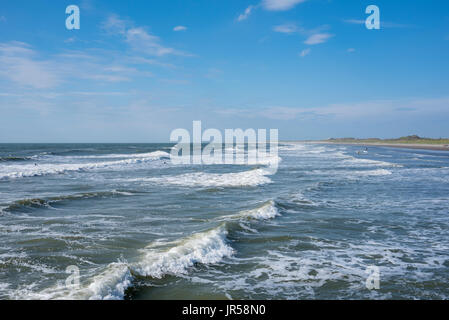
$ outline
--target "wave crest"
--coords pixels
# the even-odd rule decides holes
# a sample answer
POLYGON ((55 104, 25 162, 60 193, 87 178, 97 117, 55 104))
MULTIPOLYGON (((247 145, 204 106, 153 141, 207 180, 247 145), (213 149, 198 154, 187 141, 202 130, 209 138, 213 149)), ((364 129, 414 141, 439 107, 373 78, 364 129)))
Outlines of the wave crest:
POLYGON ((153 178, 144 178, 134 179, 131 181, 151 182, 169 185, 193 187, 235 187, 256 186, 271 183, 271 179, 267 177, 270 173, 263 169, 252 169, 254 170, 232 173, 226 173, 222 174, 199 172, 195 173, 191 173, 173 176, 169 176, 153 178))
POLYGON ((89 163, 67 164, 62 163, 54 164, 40 164, 16 165, 0 168, 0 179, 5 179, 29 177, 56 174, 61 174, 69 172, 82 171, 106 168, 109 167, 120 166, 141 163, 157 160, 165 157, 169 157, 169 154, 163 151, 158 151, 149 153, 144 156, 121 160, 89 163))
POLYGON ((65 201, 78 200, 94 198, 99 198, 119 196, 130 196, 134 194, 133 192, 116 190, 111 191, 91 192, 76 194, 68 195, 64 195, 46 198, 34 198, 18 200, 10 204, 3 208, 4 211, 16 211, 25 208, 36 208, 47 207, 54 203, 65 201))
POLYGON ((271 219, 279 215, 278 209, 277 208, 273 200, 270 200, 257 207, 256 208, 240 212, 238 216, 242 217, 246 217, 258 220, 266 220, 271 219))
POLYGON ((189 268, 193 266, 197 263, 206 264, 210 264, 217 263, 224 258, 232 255, 234 251, 227 243, 226 236, 228 232, 223 225, 216 228, 205 232, 199 233, 175 243, 175 246, 166 251, 156 248, 150 246, 145 249, 145 253, 143 259, 135 269, 139 274, 156 278, 161 278, 165 275, 169 274, 178 275, 185 274, 189 268))

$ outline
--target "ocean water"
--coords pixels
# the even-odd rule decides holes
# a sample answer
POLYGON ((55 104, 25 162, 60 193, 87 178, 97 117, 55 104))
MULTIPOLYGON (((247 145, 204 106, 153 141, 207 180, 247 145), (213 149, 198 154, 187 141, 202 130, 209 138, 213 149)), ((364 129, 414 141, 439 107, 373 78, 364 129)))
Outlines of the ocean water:
POLYGON ((440 299, 449 297, 449 152, 370 147, 367 155, 357 155, 358 147, 320 144, 281 143, 279 147, 279 170, 273 175, 262 165, 174 165, 169 161, 170 144, 0 144, 0 299, 440 299), (379 269, 380 289, 367 290, 367 269, 373 266, 379 269), (66 286, 68 266, 79 268, 80 282, 78 287, 66 286))

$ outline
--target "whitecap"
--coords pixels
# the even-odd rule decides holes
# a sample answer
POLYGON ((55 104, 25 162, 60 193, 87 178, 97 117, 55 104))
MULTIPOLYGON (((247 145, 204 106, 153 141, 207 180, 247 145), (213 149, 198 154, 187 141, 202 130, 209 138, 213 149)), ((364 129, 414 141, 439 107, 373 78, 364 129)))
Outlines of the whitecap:
POLYGON ((270 173, 263 169, 255 169, 247 171, 220 174, 201 172, 191 173, 179 175, 159 177, 131 179, 127 181, 150 182, 169 185, 195 187, 233 187, 256 186, 271 183, 271 179, 267 177, 270 173))
POLYGON ((27 177, 40 176, 54 174, 61 174, 73 171, 82 171, 106 168, 111 167, 122 167, 127 165, 141 163, 149 161, 153 161, 161 158, 162 157, 169 157, 168 153, 161 151, 152 153, 145 155, 147 156, 121 160, 89 163, 67 164, 63 163, 52 164, 46 163, 37 165, 33 164, 23 165, 13 165, 6 167, 2 167, 0 171, 0 179, 5 179, 27 177))

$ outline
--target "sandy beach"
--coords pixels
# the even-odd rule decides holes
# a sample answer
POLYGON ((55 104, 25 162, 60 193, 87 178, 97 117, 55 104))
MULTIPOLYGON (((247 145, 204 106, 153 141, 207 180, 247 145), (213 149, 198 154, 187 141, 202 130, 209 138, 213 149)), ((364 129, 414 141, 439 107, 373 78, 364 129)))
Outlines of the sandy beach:
POLYGON ((333 144, 340 145, 351 145, 370 146, 387 147, 396 148, 419 149, 428 150, 449 151, 449 147, 448 145, 438 144, 403 144, 399 143, 395 144, 389 143, 349 143, 337 142, 323 141, 319 141, 319 143, 333 144))

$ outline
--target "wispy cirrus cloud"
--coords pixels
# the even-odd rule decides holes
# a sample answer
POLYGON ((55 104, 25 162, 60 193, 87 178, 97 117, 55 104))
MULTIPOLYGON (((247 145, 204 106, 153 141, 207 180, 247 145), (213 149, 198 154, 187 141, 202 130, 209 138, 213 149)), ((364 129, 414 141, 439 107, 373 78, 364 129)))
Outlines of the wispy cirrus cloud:
POLYGON ((311 53, 311 49, 309 48, 305 48, 307 49, 302 50, 299 54, 300 57, 304 57, 310 54, 311 53))
MULTIPOLYGON (((407 24, 401 24, 392 22, 382 21, 381 19, 380 26, 382 28, 410 28, 414 26, 407 24)), ((365 25, 366 24, 366 20, 358 19, 344 19, 343 22, 349 24, 361 25, 365 25)))
POLYGON ((112 14, 107 17, 107 19, 102 23, 101 27, 106 33, 113 34, 119 34, 123 35, 126 33, 127 25, 131 23, 121 18, 117 15, 116 14, 112 14))
POLYGON ((27 43, 15 41, 0 43, 0 78, 12 93, 26 88, 40 90, 49 89, 64 85, 83 83, 88 87, 110 83, 128 82, 138 79, 153 77, 153 73, 148 69, 152 66, 175 69, 174 65, 165 60, 159 61, 161 57, 172 55, 185 56, 192 56, 189 54, 172 48, 163 44, 160 38, 150 33, 143 27, 135 27, 132 22, 121 18, 117 15, 111 15, 102 23, 101 28, 106 36, 119 36, 119 46, 115 49, 104 49, 94 48, 75 51, 71 50, 64 50, 50 54, 39 51, 27 43))
POLYGON ((327 24, 314 29, 308 29, 298 26, 294 23, 287 23, 279 25, 273 27, 273 31, 280 33, 289 34, 299 34, 307 36, 307 39, 303 42, 308 45, 314 45, 326 42, 328 40, 334 36, 334 35, 323 31, 329 28, 327 24))
POLYGON ((186 31, 187 29, 187 27, 186 26, 178 25, 180 26, 175 26, 173 29, 173 31, 177 32, 182 31, 186 31))
POLYGON ((127 60, 128 62, 133 64, 148 65, 162 67, 162 68, 175 69, 176 67, 174 64, 160 61, 155 59, 147 58, 139 56, 131 56, 133 57, 128 57, 127 60))
POLYGON ((244 12, 237 17, 237 21, 242 21, 247 19, 251 14, 253 10, 254 8, 255 10, 255 6, 251 5, 247 7, 244 12))
POLYGON ((382 100, 365 101, 350 103, 344 103, 332 104, 321 107, 286 107, 278 106, 254 109, 225 109, 215 111, 223 115, 232 116, 237 115, 241 117, 256 118, 265 118, 275 120, 284 120, 307 119, 311 120, 324 118, 345 121, 359 119, 372 119, 380 117, 391 117, 422 116, 449 115, 449 110, 447 107, 449 104, 449 97, 440 97, 442 98, 422 99, 418 98, 412 99, 382 100))
POLYGON ((146 53, 150 55, 159 56, 170 54, 176 54, 176 50, 172 48, 164 46, 160 43, 160 38, 149 33, 142 27, 138 27, 136 28, 132 28, 127 30, 125 35, 126 41, 134 50, 146 53))
MULTIPOLYGON (((192 55, 164 45, 159 37, 148 32, 145 27, 135 27, 132 22, 121 18, 116 14, 111 15, 103 22, 102 27, 108 34, 115 35, 121 35, 125 42, 134 50, 146 54, 159 57, 167 55, 173 55, 192 56, 192 55)), ((175 31, 182 31, 188 29, 183 26, 178 26, 173 29, 175 31)))
POLYGON ((244 12, 237 17, 237 21, 243 21, 249 18, 249 17, 253 12, 256 8, 261 8, 267 11, 285 11, 289 10, 293 8, 297 5, 306 1, 307 0, 262 0, 259 4, 255 5, 251 5, 246 8, 244 12))
POLYGON ((39 52, 30 45, 22 42, 12 41, 14 42, 0 43, 0 80, 5 80, 12 90, 21 90, 21 88, 39 89, 39 90, 55 88, 61 85, 70 83, 81 79, 90 81, 85 83, 87 85, 107 83, 126 82, 132 81, 135 78, 151 77, 154 75, 144 67, 137 68, 133 65, 140 64, 151 64, 153 60, 149 59, 143 61, 135 60, 131 57, 123 56, 120 53, 106 50, 88 52, 88 49, 83 52, 77 51, 64 51, 60 53, 45 55, 39 52))
POLYGON ((60 80, 55 69, 49 61, 39 59, 36 52, 26 43, 13 41, 8 43, 0 43, 0 76, 9 80, 21 86, 32 87, 40 89, 53 87, 59 84, 60 80))
POLYGON ((348 24, 365 24, 366 21, 365 20, 355 19, 346 19, 342 21, 348 24))
POLYGON ((289 24, 285 24, 279 25, 273 27, 273 31, 281 33, 291 34, 293 33, 297 33, 299 30, 296 24, 290 23, 289 24))
POLYGON ((335 35, 328 33, 317 33, 308 37, 304 42, 306 44, 311 45, 315 45, 319 44, 324 43, 335 35))
POLYGON ((289 10, 291 9, 297 5, 306 1, 307 0, 263 0, 261 4, 262 6, 265 10, 274 11, 284 11, 289 10))

